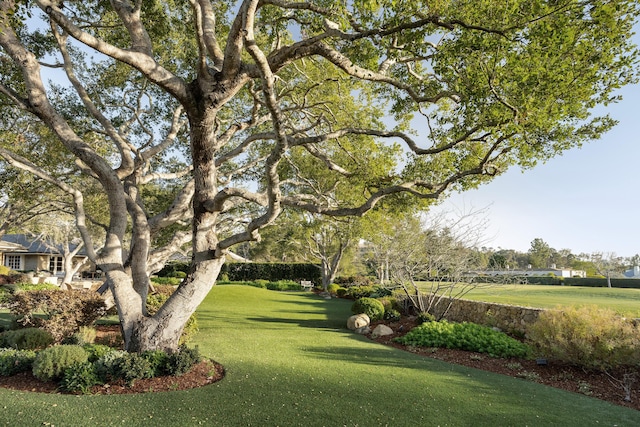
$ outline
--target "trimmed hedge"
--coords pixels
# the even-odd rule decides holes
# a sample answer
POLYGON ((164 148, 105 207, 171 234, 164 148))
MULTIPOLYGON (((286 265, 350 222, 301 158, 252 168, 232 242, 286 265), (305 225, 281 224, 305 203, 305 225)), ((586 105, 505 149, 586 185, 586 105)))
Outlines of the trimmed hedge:
MULTIPOLYGON (((318 264, 306 263, 225 263, 220 271, 219 278, 225 276, 225 280, 232 281, 245 281, 266 280, 272 282, 287 280, 298 282, 303 280, 317 283, 321 283, 321 272, 318 264)), ((189 267, 189 263, 183 262, 173 262, 165 266, 162 270, 156 274, 160 277, 178 277, 180 271, 186 273, 189 267)))

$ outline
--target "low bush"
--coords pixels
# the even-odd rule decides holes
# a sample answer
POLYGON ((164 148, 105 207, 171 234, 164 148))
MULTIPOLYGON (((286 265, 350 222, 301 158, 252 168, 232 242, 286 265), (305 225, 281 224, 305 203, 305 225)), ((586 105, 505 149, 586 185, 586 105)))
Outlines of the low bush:
POLYGON ((88 361, 83 363, 75 363, 66 369, 65 370, 59 385, 61 390, 72 393, 79 393, 86 394, 90 393, 91 387, 100 383, 99 379, 95 372, 94 365, 88 361))
MULTIPOLYGON (((338 290, 341 289, 341 286, 335 283, 332 283, 327 286, 327 292, 328 292, 333 295, 337 295, 338 294, 338 290)), ((346 289, 345 290, 346 292, 346 289)))
POLYGON ((70 336, 82 326, 90 326, 107 312, 104 301, 97 293, 80 290, 58 290, 45 290, 23 291, 16 292, 11 298, 10 309, 13 314, 17 316, 18 323, 24 326, 32 326, 41 328, 50 332, 56 342, 60 342, 66 337, 70 336))
POLYGON ((116 377, 124 379, 129 386, 132 386, 137 379, 153 378, 155 374, 154 368, 149 359, 145 358, 142 354, 134 353, 126 353, 121 357, 119 359, 116 368, 116 377))
POLYGON ((336 283, 345 287, 362 286, 374 286, 374 279, 368 276, 340 276, 335 279, 335 283, 336 283))
POLYGON ((31 350, 20 350, 4 348, 0 348, 0 375, 5 376, 10 376, 22 372, 27 372, 32 370, 33 363, 36 357, 35 351, 31 350))
POLYGON ((87 344, 91 344, 95 342, 97 334, 96 330, 94 328, 86 326, 81 326, 78 331, 74 333, 69 337, 67 337, 64 341, 65 344, 74 344, 83 346, 87 344))
POLYGON ((539 353, 545 357, 585 368, 603 371, 613 368, 627 366, 640 366, 640 329, 629 321, 619 316, 612 310, 599 308, 595 306, 566 307, 556 310, 549 310, 541 313, 537 321, 529 328, 528 335, 533 345, 539 353))
POLYGON ((95 362, 108 353, 116 351, 115 349, 106 345, 100 344, 86 344, 82 346, 88 354, 88 358, 89 362, 95 362))
POLYGON ((352 304, 351 311, 356 314, 364 313, 368 315, 371 321, 382 320, 385 312, 383 304, 379 301, 377 299, 365 297, 357 300, 352 304))
POLYGON ((140 354, 141 356, 149 361, 154 377, 163 375, 167 373, 167 365, 169 361, 169 356, 166 352, 159 350, 155 350, 153 351, 146 351, 140 354))
POLYGON ((7 331, 0 334, 0 346, 23 350, 29 350, 42 349, 47 347, 53 343, 54 339, 51 333, 43 329, 37 328, 24 328, 20 329, 7 331))
POLYGON ((392 309, 388 309, 390 310, 385 310, 384 315, 384 319, 390 321, 397 321, 401 319, 401 314, 398 310, 392 309))
POLYGON ((419 325, 424 323, 435 322, 436 320, 435 316, 427 312, 420 312, 417 317, 417 322, 419 325))
POLYGON ((344 297, 350 299, 356 300, 361 298, 370 297, 375 291, 375 286, 352 286, 347 288, 344 297))
POLYGON ((424 323, 414 328, 404 336, 394 339, 405 345, 427 347, 439 347, 486 353, 493 357, 527 357, 530 350, 527 345, 516 340, 501 332, 496 331, 488 327, 466 322, 460 323, 450 323, 446 321, 424 323))
POLYGON ((128 353, 122 350, 115 350, 105 354, 98 358, 94 364, 95 372, 96 374, 102 382, 107 382, 119 378, 120 374, 119 368, 121 359, 125 357, 128 353))
POLYGON ((301 284, 288 280, 280 280, 282 281, 270 282, 266 283, 266 288, 270 290, 281 291, 298 291, 302 290, 301 284))
POLYGON ((182 345, 178 351, 169 355, 165 368, 167 373, 174 376, 181 375, 187 372, 196 364, 202 360, 198 347, 190 348, 182 345))
POLYGON ((76 363, 84 363, 88 361, 89 354, 80 346, 74 345, 57 345, 43 350, 38 353, 33 363, 33 375, 37 378, 43 381, 48 381, 60 379, 63 375, 65 370, 76 363))

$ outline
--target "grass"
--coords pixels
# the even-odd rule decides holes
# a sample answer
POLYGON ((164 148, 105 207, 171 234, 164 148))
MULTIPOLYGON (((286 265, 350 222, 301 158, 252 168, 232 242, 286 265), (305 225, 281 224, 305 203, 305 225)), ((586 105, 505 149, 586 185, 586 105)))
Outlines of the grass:
POLYGON ((195 340, 202 353, 223 363, 227 370, 226 378, 218 383, 196 390, 139 395, 97 396, 50 395, 0 390, 0 425, 23 426, 112 426, 200 425, 229 426, 406 426, 411 425, 440 426, 547 426, 640 425, 640 413, 575 393, 569 393, 522 380, 448 364, 380 345, 344 329, 351 303, 343 300, 325 300, 308 293, 283 293, 241 286, 215 287, 198 312, 200 331, 195 340))
POLYGON ((595 305, 612 309, 622 315, 633 317, 640 317, 640 289, 583 287, 569 286, 521 285, 492 285, 490 286, 479 286, 464 296, 465 299, 541 308, 553 308, 559 305, 568 306, 595 305))

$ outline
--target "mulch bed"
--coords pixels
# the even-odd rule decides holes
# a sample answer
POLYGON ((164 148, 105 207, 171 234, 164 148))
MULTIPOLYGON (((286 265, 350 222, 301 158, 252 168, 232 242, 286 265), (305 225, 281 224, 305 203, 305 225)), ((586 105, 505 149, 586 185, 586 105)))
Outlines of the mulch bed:
POLYGON ((631 401, 624 401, 625 393, 620 382, 626 372, 620 371, 613 371, 608 374, 599 372, 589 372, 577 367, 556 363, 549 361, 547 365, 539 365, 535 360, 494 358, 485 354, 453 349, 408 347, 393 341, 393 338, 403 335, 416 325, 416 318, 404 318, 397 322, 372 322, 371 331, 377 324, 384 323, 395 331, 402 330, 392 335, 376 338, 377 342, 427 357, 482 370, 524 379, 564 390, 583 394, 636 410, 640 410, 640 369, 630 373, 636 378, 631 394, 631 401))

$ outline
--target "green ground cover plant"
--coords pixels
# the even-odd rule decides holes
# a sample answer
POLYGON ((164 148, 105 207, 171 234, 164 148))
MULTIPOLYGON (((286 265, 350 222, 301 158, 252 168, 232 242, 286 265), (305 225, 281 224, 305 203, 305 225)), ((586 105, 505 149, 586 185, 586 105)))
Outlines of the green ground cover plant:
POLYGON ((223 364, 228 372, 222 381, 202 388, 187 391, 125 395, 76 396, 36 394, 0 389, 0 420, 11 426, 57 425, 110 426, 200 425, 219 426, 403 426, 407 425, 492 426, 584 426, 607 425, 632 426, 640 424, 640 413, 575 393, 570 393, 521 380, 449 364, 381 345, 347 330, 345 326, 353 302, 339 299, 325 300, 311 293, 282 293, 242 286, 215 287, 198 311, 200 330, 194 339, 202 354, 223 364))
POLYGON ((493 357, 527 357, 530 350, 528 346, 516 340, 501 332, 496 331, 488 327, 466 322, 460 323, 451 323, 445 320, 436 322, 426 322, 416 327, 405 335, 396 339, 396 341, 408 346, 439 347, 486 353, 493 357))

